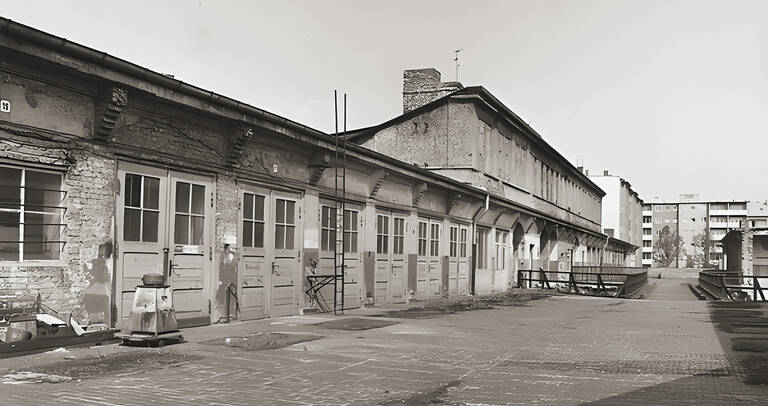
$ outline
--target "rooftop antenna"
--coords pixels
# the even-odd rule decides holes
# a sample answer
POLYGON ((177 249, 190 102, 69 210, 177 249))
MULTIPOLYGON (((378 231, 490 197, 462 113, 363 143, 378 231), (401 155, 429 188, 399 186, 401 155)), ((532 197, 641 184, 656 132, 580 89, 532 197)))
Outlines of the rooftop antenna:
POLYGON ((459 80, 459 67, 461 66, 459 63, 459 58, 458 54, 464 49, 457 49, 459 50, 455 50, 455 56, 454 60, 455 62, 456 78, 457 83, 459 80))

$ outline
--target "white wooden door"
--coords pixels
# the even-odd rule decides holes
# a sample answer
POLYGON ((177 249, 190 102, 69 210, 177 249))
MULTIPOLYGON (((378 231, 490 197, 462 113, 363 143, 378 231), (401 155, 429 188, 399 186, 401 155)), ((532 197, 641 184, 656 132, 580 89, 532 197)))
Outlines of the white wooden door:
POLYGON ((298 196, 292 194, 273 192, 271 200, 272 237, 271 242, 272 255, 270 267, 270 315, 274 317, 297 314, 298 309, 297 288, 300 275, 299 240, 298 220, 299 216, 298 196))
POLYGON ((120 182, 120 193, 117 199, 117 226, 118 252, 116 286, 119 296, 117 303, 121 329, 125 327, 130 315, 135 287, 141 284, 141 277, 148 273, 164 274, 173 292, 173 305, 179 327, 210 324, 210 288, 212 280, 212 240, 213 184, 210 177, 176 172, 121 161, 118 165, 118 178, 120 182))
POLYGON ((447 296, 451 297, 458 296, 459 288, 459 232, 460 226, 454 223, 450 223, 449 228, 449 252, 448 259, 449 263, 448 270, 448 283, 447 296))
POLYGON ((240 302, 241 316, 243 320, 256 319, 266 317, 268 313, 267 298, 269 293, 266 288, 271 268, 267 247, 272 245, 269 221, 271 217, 269 212, 271 195, 269 190, 248 186, 240 190, 240 216, 239 241, 242 241, 241 259, 239 263, 238 280, 238 297, 240 302))
POLYGON ((168 252, 166 248, 168 172, 165 170, 121 162, 118 165, 119 192, 116 204, 117 245, 116 284, 117 297, 115 301, 118 309, 117 324, 119 328, 127 328, 136 286, 143 284, 141 279, 144 274, 151 273, 164 274, 168 252))
POLYGON ((393 229, 391 212, 387 211, 377 211, 376 218, 376 251, 374 277, 374 304, 391 303, 390 284, 390 279, 392 275, 392 258, 393 242, 392 233, 393 229))
POLYGON ((428 298, 437 298, 441 296, 442 274, 441 245, 443 243, 442 238, 442 221, 430 220, 429 225, 429 232, 430 244, 428 262, 429 260, 428 273, 428 298))
POLYGON ((168 280, 173 292, 173 304, 178 322, 180 327, 209 324, 210 320, 210 306, 209 302, 211 273, 213 260, 211 230, 211 223, 214 199, 212 183, 208 177, 172 172, 170 176, 171 215, 169 217, 169 276, 168 280))
POLYGON ((460 225, 459 230, 459 247, 458 270, 458 280, 457 284, 458 294, 462 296, 465 295, 469 295, 470 291, 469 286, 469 271, 470 267, 469 262, 469 257, 471 254, 471 241, 469 240, 470 230, 468 225, 460 225))
POLYGON ((418 299, 425 299, 429 297, 428 289, 429 277, 429 266, 430 262, 429 251, 429 219, 419 218, 418 220, 417 239, 417 264, 416 287, 416 292, 415 297, 418 299))

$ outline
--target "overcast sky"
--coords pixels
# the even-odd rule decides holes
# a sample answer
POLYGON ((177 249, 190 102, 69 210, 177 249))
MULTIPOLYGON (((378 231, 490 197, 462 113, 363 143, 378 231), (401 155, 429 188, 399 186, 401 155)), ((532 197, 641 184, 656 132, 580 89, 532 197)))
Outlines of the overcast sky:
POLYGON ((768 1, 535 1, 190 1, 29 1, 0 1, 0 15, 223 94, 324 131, 333 131, 332 90, 348 93, 349 129, 381 123, 400 114, 403 69, 433 67, 443 72, 443 80, 455 80, 454 50, 461 48, 459 80, 465 85, 482 85, 524 119, 574 164, 582 161, 592 172, 606 169, 627 179, 643 199, 676 199, 680 193, 700 193, 702 198, 768 200, 768 1))

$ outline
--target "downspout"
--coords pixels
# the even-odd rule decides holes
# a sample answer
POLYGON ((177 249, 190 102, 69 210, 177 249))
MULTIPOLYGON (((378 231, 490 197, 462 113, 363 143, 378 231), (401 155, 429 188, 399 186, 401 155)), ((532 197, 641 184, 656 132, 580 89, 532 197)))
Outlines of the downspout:
POLYGON ((478 209, 473 217, 472 224, 472 239, 473 237, 472 252, 471 277, 470 279, 471 295, 476 295, 476 280, 477 258, 477 244, 476 240, 477 232, 477 222, 484 214, 488 212, 489 208, 490 194, 486 194, 484 205, 479 208, 478 209))

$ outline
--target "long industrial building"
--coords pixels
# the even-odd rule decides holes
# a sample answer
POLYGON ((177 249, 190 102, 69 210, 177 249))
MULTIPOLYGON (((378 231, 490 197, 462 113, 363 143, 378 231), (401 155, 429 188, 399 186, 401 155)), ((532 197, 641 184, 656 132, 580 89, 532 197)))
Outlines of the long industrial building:
POLYGON ((347 133, 341 140, 346 146, 344 163, 336 158, 338 138, 236 100, 202 89, 101 52, 5 19, 0 19, 0 185, 2 189, 0 260, 0 295, 40 295, 46 305, 87 325, 121 326, 129 315, 134 291, 144 273, 164 273, 173 289, 173 302, 181 327, 214 323, 233 310, 224 304, 238 302, 240 319, 298 314, 334 297, 334 290, 312 291, 312 283, 334 273, 334 250, 339 239, 335 222, 343 217, 344 257, 343 299, 345 307, 504 291, 515 284, 517 269, 567 270, 570 264, 624 263, 637 247, 601 233, 601 200, 605 193, 484 88, 442 83, 434 69, 405 72, 405 114, 380 125, 347 133), (340 198, 336 188, 338 168, 344 164, 346 189, 340 198))

